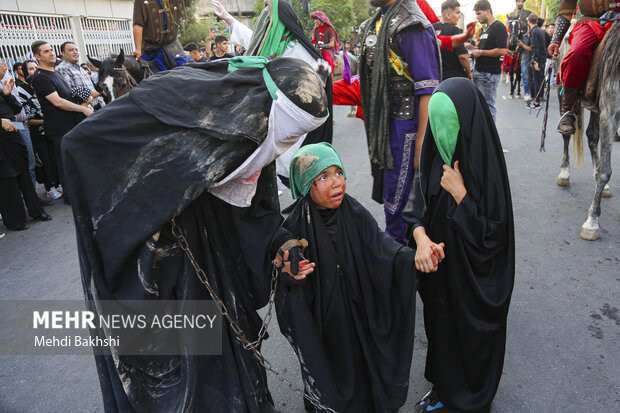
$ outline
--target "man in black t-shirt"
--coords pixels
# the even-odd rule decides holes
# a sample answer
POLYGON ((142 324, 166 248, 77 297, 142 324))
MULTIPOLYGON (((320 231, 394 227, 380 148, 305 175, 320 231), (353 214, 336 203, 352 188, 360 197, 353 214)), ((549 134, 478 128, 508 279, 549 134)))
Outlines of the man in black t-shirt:
MULTIPOLYGON (((441 50, 442 64, 442 79, 444 80, 453 77, 466 77, 472 80, 472 76, 468 53, 464 46, 456 46, 453 50, 441 50)), ((441 6, 441 21, 432 25, 437 36, 444 35, 449 36, 462 33, 462 30, 456 26, 461 16, 460 5, 457 0, 447 0, 441 6)))
POLYGON ((493 15, 490 3, 486 0, 479 0, 473 5, 477 20, 482 24, 487 26, 482 30, 480 37, 480 41, 477 48, 473 50, 471 54, 475 59, 475 66, 473 78, 474 82, 477 86, 484 96, 494 119, 496 118, 496 109, 497 87, 500 80, 501 66, 500 57, 504 55, 507 51, 507 33, 506 28, 500 21, 496 20, 493 15))
MULTIPOLYGON (((79 105, 71 101, 72 97, 71 90, 64 78, 54 70, 56 61, 56 56, 50 44, 44 41, 35 41, 31 46, 32 52, 39 64, 32 81, 32 85, 38 98, 43 113, 45 133, 54 144, 61 185, 64 184, 64 178, 61 153, 61 144, 63 136, 83 119, 93 113, 91 105, 79 105)), ((63 198, 67 201, 66 192, 63 198)))
POLYGON ((214 43, 214 48, 212 56, 210 58, 211 61, 213 61, 224 58, 230 58, 235 57, 227 52, 230 41, 224 36, 217 35, 219 36, 215 36, 214 43))

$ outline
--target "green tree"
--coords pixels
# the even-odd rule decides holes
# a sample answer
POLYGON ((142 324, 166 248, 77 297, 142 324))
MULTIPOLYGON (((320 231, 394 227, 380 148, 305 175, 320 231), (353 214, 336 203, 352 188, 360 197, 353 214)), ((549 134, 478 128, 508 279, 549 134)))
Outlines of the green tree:
POLYGON ((547 10, 547 20, 551 22, 555 22, 555 19, 557 16, 560 0, 544 0, 547 10))
MULTIPOLYGON (((348 40, 353 38, 353 28, 361 22, 369 17, 368 8, 366 4, 366 0, 316 0, 308 2, 310 11, 318 10, 322 11, 327 15, 337 31, 341 40, 348 40), (358 16, 364 16, 364 13, 368 14, 363 18, 358 16), (359 5, 365 5, 360 9, 359 5)), ((301 24, 308 37, 311 38, 314 22, 310 16, 303 13, 301 0, 292 0, 289 1, 300 20, 301 24)), ((264 0, 255 0, 254 5, 254 10, 257 17, 264 7, 264 0)))

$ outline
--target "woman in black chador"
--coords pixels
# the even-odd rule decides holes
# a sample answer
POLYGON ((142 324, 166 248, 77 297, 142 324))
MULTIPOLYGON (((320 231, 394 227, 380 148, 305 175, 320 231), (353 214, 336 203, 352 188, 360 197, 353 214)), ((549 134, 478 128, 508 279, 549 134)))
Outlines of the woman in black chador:
MULTIPOLYGON (((207 300, 211 298, 177 237, 176 228, 183 234, 196 262, 236 322, 251 342, 257 339, 262 322, 256 310, 267 304, 270 288, 271 261, 276 250, 293 237, 282 228, 273 160, 305 134, 327 120, 327 99, 314 69, 297 59, 249 57, 239 57, 212 62, 189 64, 154 76, 75 127, 63 140, 63 157, 75 220, 83 285, 89 309, 98 313, 101 300, 207 300)), ((276 411, 268 390, 265 370, 239 340, 227 321, 222 330, 222 355, 214 356, 187 354, 143 356, 108 354, 95 356, 106 412, 155 412, 268 413, 276 411)), ((91 333, 104 339, 108 332, 100 327, 91 333)), ((151 349, 162 344, 153 339, 151 349)))
POLYGON ((425 376, 434 388, 418 403, 420 411, 438 411, 443 406, 455 408, 462 412, 488 412, 499 384, 504 360, 507 316, 514 280, 514 232, 511 196, 501 143, 484 97, 471 82, 465 79, 455 78, 441 83, 429 101, 429 121, 413 193, 403 216, 413 228, 412 234, 417 248, 415 261, 417 270, 433 275, 420 277, 419 291, 424 304, 424 319, 428 345, 425 376))

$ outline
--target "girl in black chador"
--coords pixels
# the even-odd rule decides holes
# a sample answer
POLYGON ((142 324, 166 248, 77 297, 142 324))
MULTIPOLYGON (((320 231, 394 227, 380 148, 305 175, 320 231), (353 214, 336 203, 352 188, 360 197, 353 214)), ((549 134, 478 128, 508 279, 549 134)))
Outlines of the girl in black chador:
POLYGON ((417 270, 427 273, 433 272, 432 276, 420 278, 419 291, 424 304, 424 319, 428 345, 425 376, 434 386, 419 404, 420 411, 440 411, 445 406, 464 412, 488 412, 499 384, 504 360, 507 315, 514 281, 515 250, 511 195, 501 143, 484 97, 471 82, 465 79, 453 78, 441 83, 429 101, 429 122, 414 185, 414 193, 403 216, 412 227, 417 248, 415 262, 417 270))
POLYGON ((316 264, 312 273, 297 281, 286 275, 281 278, 287 285, 277 290, 276 305, 278 320, 282 333, 290 342, 300 361, 306 391, 317 398, 322 405, 341 413, 388 412, 396 411, 406 401, 414 338, 415 304, 416 283, 413 251, 392 239, 380 230, 375 220, 365 208, 346 193, 346 176, 340 159, 331 145, 323 143, 303 146, 291 159, 290 175, 293 197, 302 198, 283 225, 295 237, 309 240, 304 256, 316 264))

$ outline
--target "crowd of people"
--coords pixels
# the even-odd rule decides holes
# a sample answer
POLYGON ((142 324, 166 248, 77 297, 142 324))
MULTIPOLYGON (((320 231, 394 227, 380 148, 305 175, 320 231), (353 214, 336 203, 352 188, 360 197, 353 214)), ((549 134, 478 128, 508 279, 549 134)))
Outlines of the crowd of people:
MULTIPOLYGON (((416 405, 417 411, 489 412, 502 375, 508 313, 514 280, 515 254, 512 202, 501 142, 495 124, 497 90, 508 45, 507 27, 494 17, 489 0, 478 0, 473 8, 482 28, 470 43, 474 25, 459 30, 460 4, 455 0, 442 3, 440 20, 424 0, 370 0, 376 11, 361 25, 358 44, 359 74, 333 82, 334 57, 341 47, 337 31, 326 14, 315 10, 312 38, 308 38, 288 1, 270 0, 251 29, 237 21, 215 0, 216 14, 230 25, 231 39, 212 33, 203 49, 193 42, 182 47, 177 36, 180 11, 157 2, 134 2, 135 57, 156 62, 170 73, 143 81, 129 97, 106 105, 87 67, 80 66, 78 47, 72 42, 62 43, 60 63, 48 41, 35 41, 31 47, 34 58, 12 67, 19 79, 4 79, 1 98, 0 181, 0 212, 8 230, 27 230, 23 200, 33 220, 50 221, 34 188, 39 177, 51 201, 62 198, 73 208, 84 289, 89 308, 96 312, 98 299, 215 299, 235 322, 223 325, 222 356, 166 355, 135 359, 109 354, 95 356, 106 410, 275 412, 259 350, 262 334, 257 310, 269 302, 274 275, 283 285, 273 293, 279 325, 300 360, 307 410, 350 412, 397 411, 406 401, 413 347, 416 291, 424 303, 424 326, 428 344, 424 374, 432 388, 416 405), (386 227, 383 232, 366 209, 346 193, 346 169, 331 143, 333 130, 332 104, 357 106, 365 127, 372 172, 372 198, 384 206, 386 227), (296 201, 286 221, 281 215, 275 176, 288 186, 296 201), (195 86, 184 94, 174 93, 190 82, 195 86), (131 122, 113 122, 120 113, 131 122), (230 41, 240 48, 229 55, 230 41), (165 396, 151 396, 165 386, 165 396), (221 60, 216 64, 186 64, 221 60), (220 97, 216 103, 205 90, 220 97)), ((523 86, 534 107, 540 106, 539 88, 553 48, 535 13, 517 14, 528 27, 518 42, 528 66, 523 86)), ((94 328, 93 335, 104 337, 110 332, 94 328)))
POLYGON ((60 46, 61 56, 59 61, 50 43, 43 41, 37 41, 32 44, 31 50, 35 60, 27 60, 15 63, 12 68, 12 75, 5 63, 0 64, 3 88, 0 105, 2 128, 0 174, 3 196, 0 200, 0 213, 7 230, 20 231, 29 229, 23 203, 32 219, 40 221, 48 221, 53 218, 43 209, 61 198, 68 202, 63 176, 62 159, 60 152, 63 136, 83 119, 92 114, 94 110, 104 108, 105 104, 96 89, 88 65, 79 63, 79 52, 74 42, 65 42, 60 46), (37 182, 43 184, 46 195, 40 198, 36 193, 37 182))

